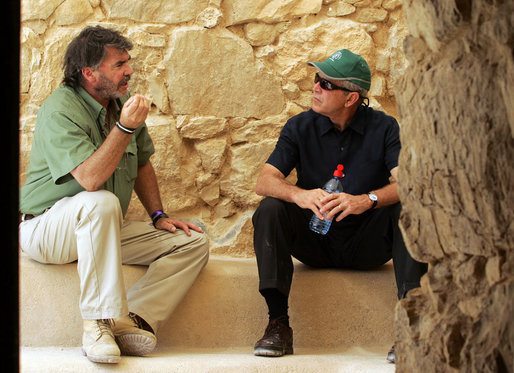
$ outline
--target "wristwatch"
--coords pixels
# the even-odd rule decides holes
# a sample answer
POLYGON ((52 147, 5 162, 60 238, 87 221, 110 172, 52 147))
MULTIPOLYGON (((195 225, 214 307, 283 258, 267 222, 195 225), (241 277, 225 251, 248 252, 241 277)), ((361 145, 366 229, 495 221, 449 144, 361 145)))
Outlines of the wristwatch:
POLYGON ((376 206, 378 202, 378 198, 377 195, 371 192, 369 192, 368 195, 369 198, 373 203, 370 209, 374 209, 376 206))

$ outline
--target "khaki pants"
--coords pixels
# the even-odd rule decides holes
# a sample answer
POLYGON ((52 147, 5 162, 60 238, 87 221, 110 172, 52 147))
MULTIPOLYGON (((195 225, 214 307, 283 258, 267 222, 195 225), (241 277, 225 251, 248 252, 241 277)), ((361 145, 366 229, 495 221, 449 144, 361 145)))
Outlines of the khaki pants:
POLYGON ((133 312, 142 317, 156 331, 161 323, 168 318, 183 298, 208 260, 208 247, 205 235, 192 231, 189 237, 181 229, 174 233, 155 229, 151 224, 143 222, 124 222, 118 199, 114 194, 106 191, 82 192, 72 197, 64 198, 43 214, 20 224, 20 245, 23 251, 34 260, 42 263, 63 264, 78 261, 77 267, 80 280, 80 309, 83 319, 102 319, 115 318, 133 312), (126 292, 121 268, 122 264, 144 265, 149 266, 146 274, 126 292))

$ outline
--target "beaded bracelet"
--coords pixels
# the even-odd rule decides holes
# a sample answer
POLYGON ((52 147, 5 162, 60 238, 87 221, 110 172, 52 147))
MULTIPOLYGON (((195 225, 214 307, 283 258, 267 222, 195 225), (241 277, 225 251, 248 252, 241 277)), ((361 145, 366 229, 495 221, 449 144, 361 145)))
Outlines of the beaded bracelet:
POLYGON ((118 121, 116 123, 117 128, 123 132, 127 134, 133 134, 135 133, 135 129, 131 129, 124 126, 118 121))

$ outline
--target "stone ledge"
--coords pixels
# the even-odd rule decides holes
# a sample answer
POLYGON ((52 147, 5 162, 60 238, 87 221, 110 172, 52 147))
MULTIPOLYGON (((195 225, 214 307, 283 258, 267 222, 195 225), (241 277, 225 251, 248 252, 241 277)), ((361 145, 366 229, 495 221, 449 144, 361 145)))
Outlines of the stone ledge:
MULTIPOLYGON (((313 270, 296 261, 294 278, 290 301, 291 324, 295 333, 295 347, 324 348, 349 348, 354 347, 377 348, 386 352, 394 341, 393 323, 396 295, 393 267, 390 261, 379 270, 367 272, 340 270, 313 270)), ((179 347, 188 348, 211 348, 252 347, 256 340, 262 336, 267 320, 266 304, 257 292, 258 278, 255 259, 231 259, 212 256, 209 262, 184 300, 171 318, 158 332, 158 351, 165 351, 179 347)), ((35 347, 51 346, 70 347, 81 345, 81 317, 78 309, 79 285, 76 264, 60 265, 42 265, 20 254, 20 346, 35 347)), ((143 274, 147 267, 131 266, 122 266, 127 287, 136 282, 143 274)))
POLYGON ((155 353, 145 358, 131 357, 122 357, 120 364, 112 365, 96 364, 88 361, 82 354, 80 348, 25 348, 21 348, 21 372, 25 373, 32 372, 43 373, 66 372, 83 373, 115 371, 124 372, 135 372, 220 373, 257 373, 261 372, 272 373, 294 373, 298 372, 307 373, 315 372, 332 373, 395 373, 395 366, 387 362, 385 358, 385 353, 359 349, 331 351, 322 351, 310 349, 296 349, 295 354, 277 358, 266 358, 253 356, 250 349, 225 349, 221 350, 189 349, 177 349, 172 352, 162 353, 155 353))

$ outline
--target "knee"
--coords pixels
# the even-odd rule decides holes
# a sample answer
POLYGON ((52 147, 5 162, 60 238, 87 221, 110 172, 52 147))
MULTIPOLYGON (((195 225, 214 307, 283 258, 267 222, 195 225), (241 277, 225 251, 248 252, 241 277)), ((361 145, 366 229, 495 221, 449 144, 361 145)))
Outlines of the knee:
POLYGON ((89 192, 85 191, 80 193, 76 196, 82 200, 85 211, 88 215, 92 214, 100 218, 107 217, 112 218, 112 216, 117 216, 122 220, 122 212, 119 200, 117 196, 111 192, 104 190, 89 192))
POLYGON ((209 243, 205 233, 199 233, 195 231, 191 231, 191 245, 194 249, 200 259, 206 263, 208 261, 209 255, 209 243))
POLYGON ((272 217, 281 215, 281 213, 286 211, 286 202, 276 198, 271 197, 267 197, 263 199, 253 215, 252 220, 254 225, 262 218, 268 221, 272 217))

